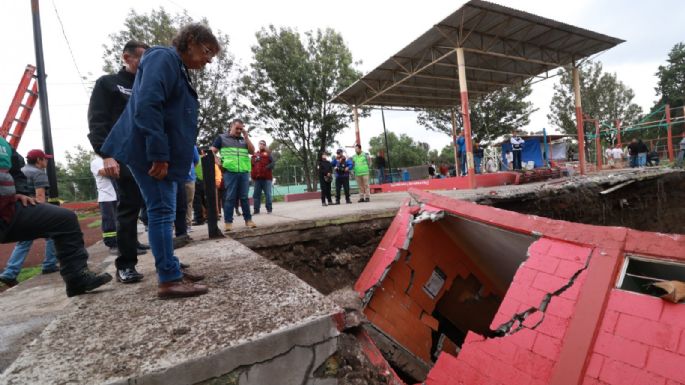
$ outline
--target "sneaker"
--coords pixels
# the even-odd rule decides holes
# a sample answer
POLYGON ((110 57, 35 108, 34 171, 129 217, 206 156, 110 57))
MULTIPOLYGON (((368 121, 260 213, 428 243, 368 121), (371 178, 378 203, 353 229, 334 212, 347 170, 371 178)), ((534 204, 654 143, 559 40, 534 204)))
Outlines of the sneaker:
POLYGON ((72 297, 78 295, 91 291, 111 281, 112 277, 111 275, 107 273, 97 274, 91 271, 86 268, 76 277, 68 280, 66 283, 66 292, 68 297, 72 297))
POLYGON ((137 248, 143 250, 149 250, 152 248, 149 245, 145 244, 139 242, 137 245, 137 248))
POLYGON ((123 269, 117 269, 116 278, 117 282, 124 283, 134 283, 139 282, 143 279, 144 275, 140 273, 134 268, 125 268, 123 269))
POLYGON ((54 265, 56 266, 51 266, 47 268, 43 268, 41 272, 41 274, 49 274, 57 272, 60 270, 58 266, 54 265))
POLYGON ((246 227, 251 228, 256 228, 257 226, 252 220, 249 220, 245 221, 245 223, 246 227))
POLYGON ((370 202, 370 198, 368 196, 366 199, 365 197, 365 202, 370 202))
POLYGON ((0 283, 2 283, 6 286, 11 288, 12 287, 16 286, 19 282, 15 279, 11 279, 6 277, 0 276, 0 283))
POLYGON ((362 196, 358 201, 358 203, 362 203, 366 201, 364 199, 362 196))
POLYGON ((225 232, 229 232, 232 231, 232 223, 224 223, 224 230, 225 232))

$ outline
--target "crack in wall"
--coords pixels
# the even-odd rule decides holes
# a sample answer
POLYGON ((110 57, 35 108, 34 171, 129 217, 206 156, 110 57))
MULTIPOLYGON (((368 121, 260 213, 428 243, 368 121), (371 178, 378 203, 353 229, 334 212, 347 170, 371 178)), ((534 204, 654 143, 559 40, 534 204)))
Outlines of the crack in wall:
POLYGON ((489 334, 484 337, 489 338, 497 338, 511 335, 525 328, 532 330, 536 329, 544 320, 547 308, 552 298, 560 295, 568 289, 573 286, 580 274, 588 268, 591 258, 591 253, 587 258, 583 267, 575 272, 566 284, 553 292, 545 294, 538 307, 531 307, 522 312, 514 314, 510 320, 502 324, 496 330, 490 330, 489 334), (542 313, 540 320, 531 326, 524 325, 524 322, 528 317, 538 312, 542 313))

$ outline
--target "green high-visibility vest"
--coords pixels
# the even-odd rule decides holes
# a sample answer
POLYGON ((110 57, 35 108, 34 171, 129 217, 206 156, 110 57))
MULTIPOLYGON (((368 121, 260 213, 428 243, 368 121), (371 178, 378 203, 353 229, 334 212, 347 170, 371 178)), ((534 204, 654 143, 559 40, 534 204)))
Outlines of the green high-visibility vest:
POLYGON ((220 134, 221 144, 220 155, 223 168, 230 172, 238 172, 242 173, 251 171, 251 157, 247 149, 247 143, 240 137, 236 138, 226 134, 220 134))
POLYGON ((354 172, 355 176, 362 176, 369 175, 369 171, 368 156, 366 153, 362 152, 362 153, 357 155, 356 153, 352 157, 354 164, 354 172))

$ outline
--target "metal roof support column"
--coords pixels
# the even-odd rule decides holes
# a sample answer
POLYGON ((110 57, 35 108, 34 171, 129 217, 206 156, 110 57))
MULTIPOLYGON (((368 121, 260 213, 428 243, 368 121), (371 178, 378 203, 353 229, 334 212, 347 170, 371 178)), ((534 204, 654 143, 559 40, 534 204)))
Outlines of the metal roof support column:
POLYGON ((603 153, 601 148, 601 144, 600 127, 599 119, 595 119, 596 139, 595 137, 596 156, 596 160, 597 164, 596 169, 598 171, 602 169, 602 159, 603 153))
POLYGON ((667 145, 669 160, 672 163, 674 160, 673 139, 672 138, 672 127, 671 120, 670 105, 666 103, 665 110, 667 129, 667 139, 668 141, 667 145))
POLYGON ((358 110, 357 106, 354 106, 353 109, 354 120, 355 126, 355 130, 356 144, 357 144, 361 145, 360 134, 359 121, 359 117, 358 110))
POLYGON ((468 92, 467 88, 466 73, 464 55, 464 49, 460 47, 456 49, 459 81, 460 91, 461 105, 463 117, 464 134, 466 147, 466 157, 468 177, 469 188, 476 188, 475 168, 474 166, 472 142, 471 126, 469 108, 468 92))
POLYGON ((577 124, 578 144, 578 153, 580 166, 579 171, 581 175, 585 175, 585 138, 583 124, 583 119, 581 99, 580 88, 579 70, 575 63, 574 63, 572 71, 574 93, 575 99, 575 107, 577 124))
POLYGON ((458 153, 456 139, 457 141, 456 126, 456 114, 454 108, 451 111, 452 134, 453 141, 452 143, 454 155, 455 167, 455 175, 459 175, 460 166, 458 157, 458 153))
POLYGON ((615 122, 616 127, 617 131, 617 141, 619 148, 623 149, 622 148, 621 135, 621 123, 620 119, 617 119, 615 122))

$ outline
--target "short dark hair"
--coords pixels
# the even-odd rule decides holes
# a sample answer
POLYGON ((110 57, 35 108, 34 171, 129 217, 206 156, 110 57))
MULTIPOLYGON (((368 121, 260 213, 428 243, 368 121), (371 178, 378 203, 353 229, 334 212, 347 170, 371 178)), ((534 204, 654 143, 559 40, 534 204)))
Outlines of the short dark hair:
POLYGON ((191 23, 181 28, 173 39, 171 44, 180 52, 186 52, 188 49, 188 42, 191 41, 197 44, 205 44, 213 47, 217 53, 221 50, 221 46, 209 27, 200 23, 191 23))
POLYGON ((358 143, 354 146, 357 148, 361 149, 361 145, 358 143))
POLYGON ((146 49, 150 48, 149 45, 140 41, 132 39, 128 41, 125 45, 123 49, 123 53, 136 54, 136 49, 141 48, 146 49))
POLYGON ((231 119, 230 126, 233 126, 235 124, 244 124, 243 120, 239 118, 234 118, 232 121, 231 119))
POLYGON ((26 161, 29 165, 35 165, 38 161, 40 159, 44 159, 42 158, 28 158, 27 156, 26 161))

